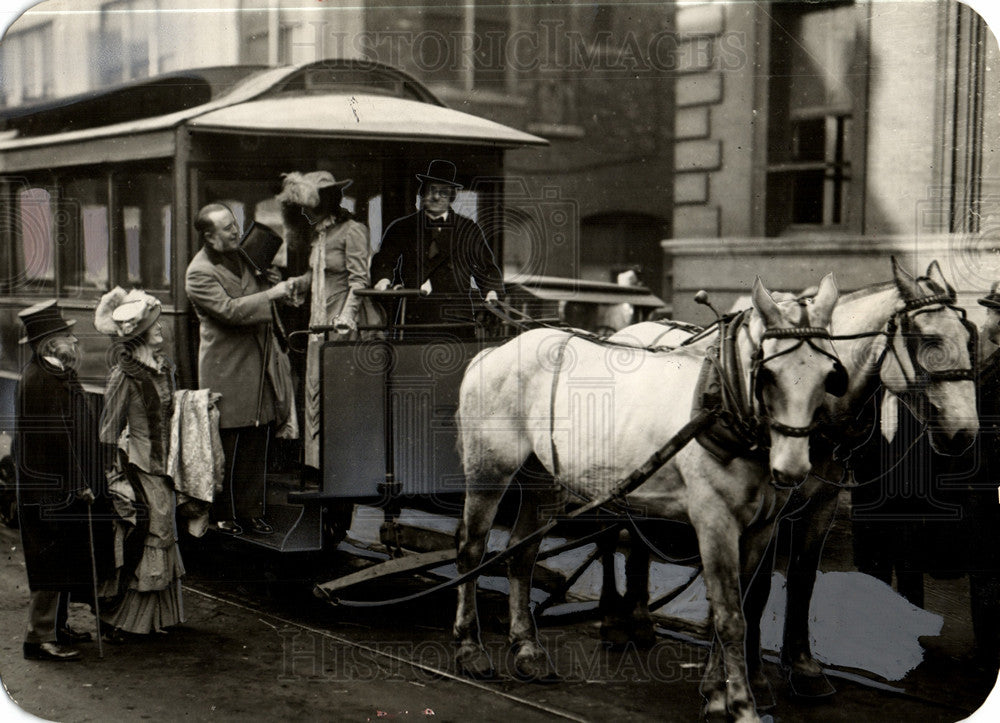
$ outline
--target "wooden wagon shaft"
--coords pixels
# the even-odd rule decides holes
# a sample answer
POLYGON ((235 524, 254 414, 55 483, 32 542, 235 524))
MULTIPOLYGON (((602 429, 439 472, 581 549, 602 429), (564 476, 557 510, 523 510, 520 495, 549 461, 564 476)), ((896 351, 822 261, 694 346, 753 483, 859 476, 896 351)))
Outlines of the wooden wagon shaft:
MULTIPOLYGON (((706 427, 714 422, 718 409, 702 409, 663 446, 609 492, 571 512, 562 519, 572 519, 589 513, 627 495, 636 489, 672 458, 706 427)), ((483 562, 478 566, 464 574, 417 593, 384 601, 354 601, 335 598, 330 592, 345 589, 342 581, 361 573, 356 573, 345 578, 319 584, 315 588, 315 594, 319 597, 325 597, 335 604, 350 607, 371 607, 406 603, 448 588, 454 587, 478 576, 486 569, 506 559, 535 540, 546 535, 559 523, 559 519, 552 519, 534 532, 483 562)), ((350 584, 376 579, 386 574, 398 574, 401 570, 398 560, 393 559, 364 570, 371 574, 350 584)), ((450 550, 440 552, 448 552, 454 560, 454 553, 450 550)), ((430 565, 422 569, 428 569, 437 565, 430 565)))

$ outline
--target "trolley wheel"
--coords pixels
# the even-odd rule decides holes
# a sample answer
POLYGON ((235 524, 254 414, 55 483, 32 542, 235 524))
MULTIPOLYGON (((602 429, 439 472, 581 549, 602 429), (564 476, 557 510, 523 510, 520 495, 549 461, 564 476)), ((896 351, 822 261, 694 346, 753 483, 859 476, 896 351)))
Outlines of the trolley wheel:
POLYGON ((333 550, 345 539, 353 521, 354 509, 354 503, 346 501, 329 502, 324 506, 322 527, 323 535, 323 545, 325 550, 333 550))
POLYGON ((16 499, 15 472, 13 462, 10 456, 6 456, 0 462, 0 522, 9 527, 18 528, 18 520, 16 499))

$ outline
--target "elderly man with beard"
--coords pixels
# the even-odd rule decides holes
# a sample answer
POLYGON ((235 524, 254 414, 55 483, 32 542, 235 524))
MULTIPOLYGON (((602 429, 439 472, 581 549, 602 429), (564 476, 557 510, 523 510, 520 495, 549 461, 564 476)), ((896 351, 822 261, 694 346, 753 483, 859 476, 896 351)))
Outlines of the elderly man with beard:
POLYGON ((79 356, 77 341, 70 328, 74 321, 65 322, 54 299, 34 305, 18 315, 26 330, 20 343, 30 345, 33 354, 23 370, 17 390, 15 452, 20 529, 30 592, 28 626, 23 645, 24 658, 31 660, 56 661, 76 661, 81 653, 69 646, 92 639, 90 633, 73 631, 67 624, 68 596, 92 600, 92 576, 87 506, 95 499, 92 486, 102 475, 96 440, 98 417, 82 388, 75 371, 79 356))

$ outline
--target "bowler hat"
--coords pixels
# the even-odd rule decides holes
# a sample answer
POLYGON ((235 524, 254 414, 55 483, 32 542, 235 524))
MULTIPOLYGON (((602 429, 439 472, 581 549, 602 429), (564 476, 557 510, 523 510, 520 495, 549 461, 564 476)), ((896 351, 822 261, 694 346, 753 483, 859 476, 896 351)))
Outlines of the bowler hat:
POLYGON ((54 298, 36 304, 18 313, 18 316, 25 328, 26 335, 19 340, 20 344, 34 342, 54 333, 69 331, 75 320, 64 320, 54 298))
POLYGON ((1000 280, 992 284, 990 291, 987 295, 977 300, 979 304, 986 307, 996 309, 1000 309, 1000 280))
POLYGON ((443 160, 434 160, 430 162, 427 171, 423 174, 417 174, 417 178, 423 183, 432 182, 441 183, 449 185, 459 189, 464 187, 455 181, 457 172, 455 164, 449 161, 443 160))
POLYGON ((283 242, 281 237, 271 228, 254 220, 247 230, 241 243, 240 248, 249 262, 252 270, 258 276, 263 274, 265 270, 272 266, 274 259, 283 242))

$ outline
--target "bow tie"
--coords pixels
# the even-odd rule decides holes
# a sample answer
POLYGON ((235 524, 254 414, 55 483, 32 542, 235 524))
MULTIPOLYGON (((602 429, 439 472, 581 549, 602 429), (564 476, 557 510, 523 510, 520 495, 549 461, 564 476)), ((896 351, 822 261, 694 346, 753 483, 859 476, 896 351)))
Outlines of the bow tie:
POLYGON ((448 225, 447 220, 443 217, 436 218, 427 218, 427 224, 432 227, 442 227, 448 225))

